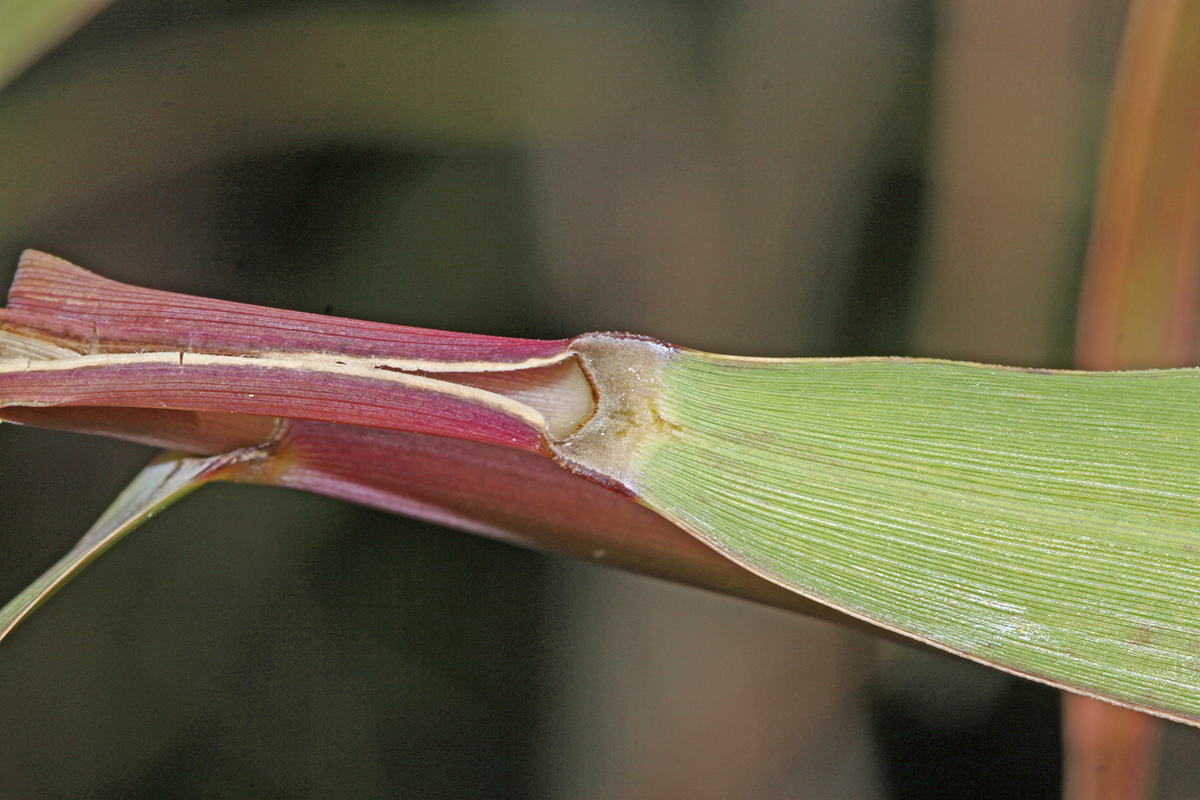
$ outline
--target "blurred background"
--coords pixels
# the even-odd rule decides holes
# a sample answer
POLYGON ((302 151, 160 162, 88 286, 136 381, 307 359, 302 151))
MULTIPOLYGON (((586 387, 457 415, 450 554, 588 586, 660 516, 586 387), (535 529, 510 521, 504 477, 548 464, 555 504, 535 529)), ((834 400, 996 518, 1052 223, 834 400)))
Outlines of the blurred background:
MULTIPOLYGON (((639 331, 700 349, 756 355, 924 355, 1041 366, 1068 366, 1106 107, 1126 8, 1124 1, 728 0, 629 2, 117 0, 0 92, 0 284, 7 285, 21 249, 35 246, 119 281, 234 300, 420 326, 539 338, 608 329, 639 331)), ((1059 797, 1060 769, 1058 693, 963 662, 743 602, 557 559, 331 501, 263 488, 211 486, 171 509, 96 563, 0 646, 0 791, 4 797, 842 798, 1059 797)), ((7 425, 0 429, 0 596, 13 596, 67 550, 151 455, 141 447, 7 425)), ((1158 796, 1194 797, 1200 736, 1170 725, 1158 796)))

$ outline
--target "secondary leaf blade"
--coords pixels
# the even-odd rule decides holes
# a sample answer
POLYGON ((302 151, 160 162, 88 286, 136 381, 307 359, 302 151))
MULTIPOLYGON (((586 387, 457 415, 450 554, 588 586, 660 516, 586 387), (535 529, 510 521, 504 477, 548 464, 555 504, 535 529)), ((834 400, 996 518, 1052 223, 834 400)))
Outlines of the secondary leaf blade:
POLYGON ((166 452, 157 457, 140 472, 77 544, 51 568, 0 610, 0 640, 7 636, 20 622, 98 556, 151 516, 215 477, 245 455, 229 454, 206 458, 198 458, 175 452, 166 452))

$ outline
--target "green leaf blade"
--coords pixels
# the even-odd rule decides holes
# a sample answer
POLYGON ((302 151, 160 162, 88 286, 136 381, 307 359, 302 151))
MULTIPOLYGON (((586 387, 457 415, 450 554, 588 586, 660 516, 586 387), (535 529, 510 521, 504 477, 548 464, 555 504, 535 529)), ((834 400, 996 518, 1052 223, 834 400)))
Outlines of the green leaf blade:
POLYGON ((792 589, 921 640, 1015 672, 1178 717, 1200 719, 1200 523, 1200 372, 1192 370, 1104 374, 1036 372, 963 364, 890 360, 775 361, 731 359, 681 351, 662 371, 662 413, 679 431, 644 454, 635 487, 644 501, 744 565, 792 589))

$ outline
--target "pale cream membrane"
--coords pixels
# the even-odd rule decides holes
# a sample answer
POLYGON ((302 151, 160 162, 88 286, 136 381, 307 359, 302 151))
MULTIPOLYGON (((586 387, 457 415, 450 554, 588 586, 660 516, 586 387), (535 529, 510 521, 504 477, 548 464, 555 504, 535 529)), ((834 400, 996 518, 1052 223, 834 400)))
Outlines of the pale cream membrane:
POLYGON ((596 403, 595 412, 567 436, 551 444, 554 452, 569 465, 619 484, 632 493, 637 493, 637 470, 649 448, 664 440, 683 435, 682 428, 670 420, 659 404, 662 370, 674 352, 670 346, 654 340, 608 333, 593 333, 578 337, 572 343, 572 350, 579 355, 587 375, 595 389, 596 403))

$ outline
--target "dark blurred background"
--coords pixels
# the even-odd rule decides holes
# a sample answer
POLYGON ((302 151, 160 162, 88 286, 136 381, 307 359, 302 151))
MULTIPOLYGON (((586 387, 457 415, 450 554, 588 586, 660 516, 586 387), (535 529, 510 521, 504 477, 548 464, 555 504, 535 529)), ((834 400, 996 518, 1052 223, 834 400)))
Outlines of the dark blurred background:
MULTIPOLYGON (((1102 125, 1125 8, 1123 1, 715 0, 687 3, 286 2, 118 0, 0 93, 0 281, 6 286, 21 249, 35 246, 117 280, 235 300, 413 325, 533 337, 626 328, 706 350, 763 355, 924 355, 1067 367, 1102 125)), ((737 601, 557 560, 463 534, 312 497, 259 488, 215 486, 180 503, 101 559, 0 646, 0 796, 11 797, 1051 798, 1059 795, 1058 695, 974 665, 737 601)), ((67 550, 151 454, 134 446, 6 425, 0 432, 0 596, 10 598, 67 550)), ((1159 796, 1192 797, 1186 762, 1196 737, 1172 725, 1159 796)))

